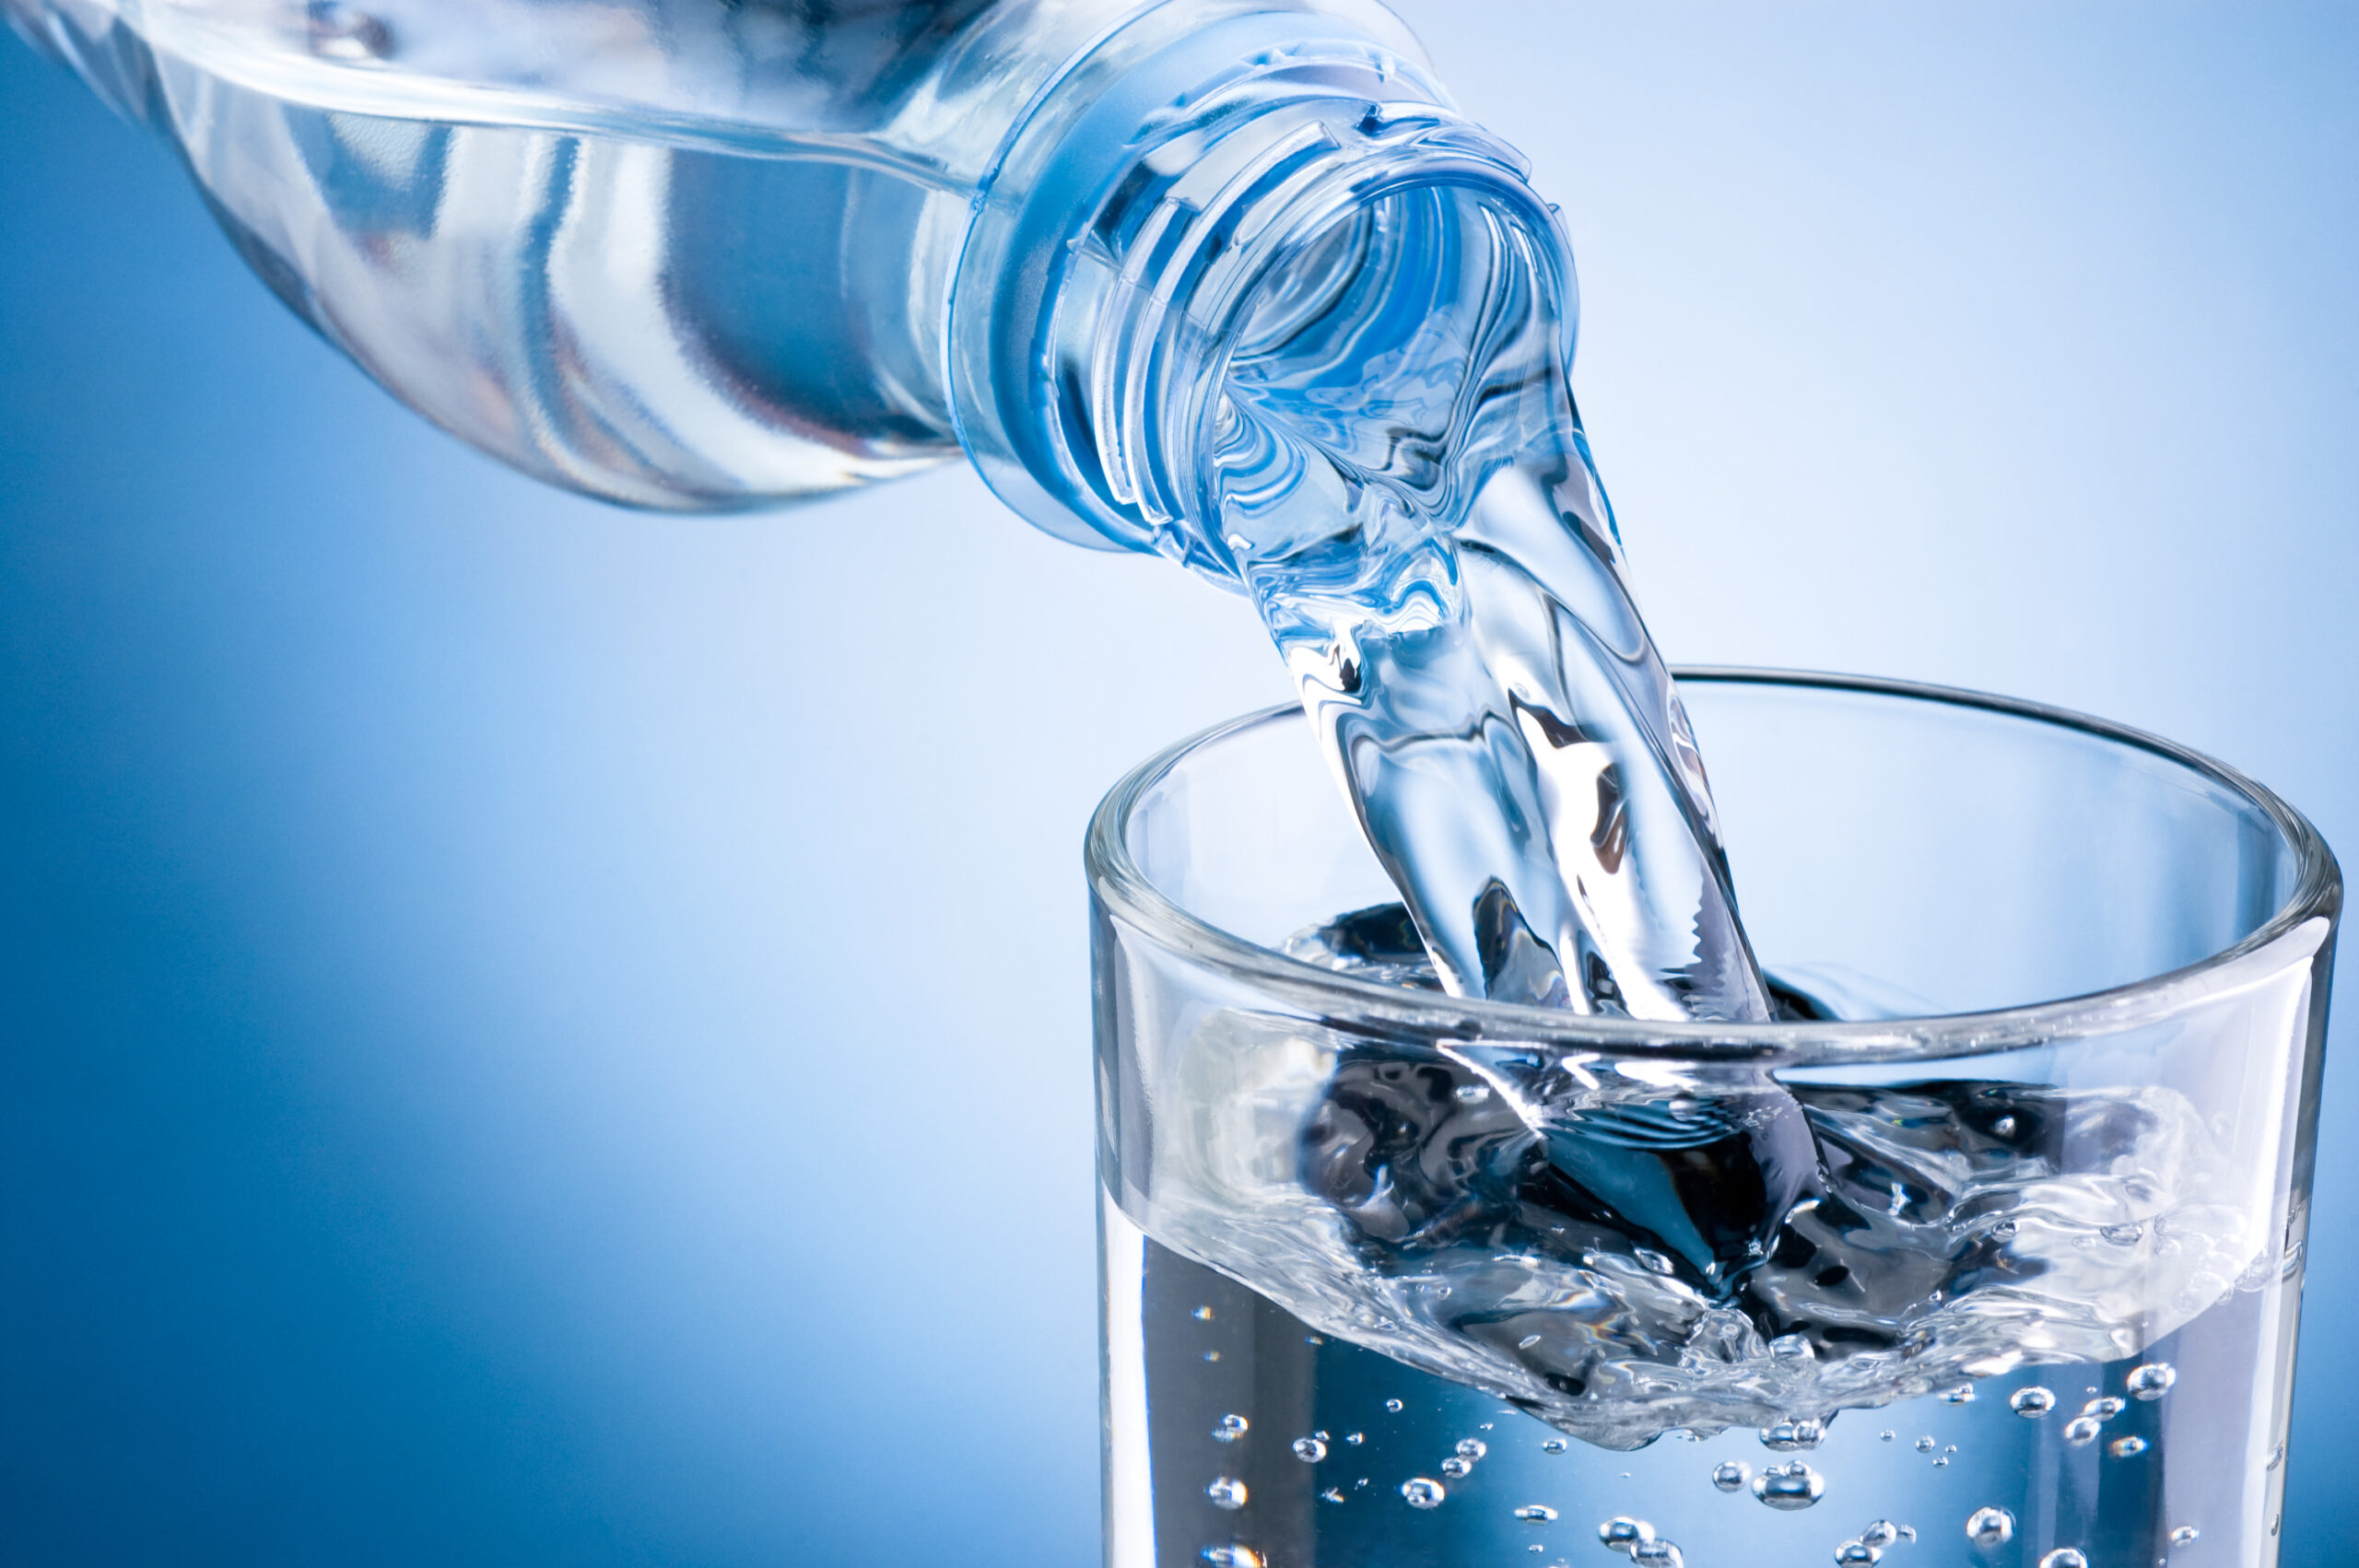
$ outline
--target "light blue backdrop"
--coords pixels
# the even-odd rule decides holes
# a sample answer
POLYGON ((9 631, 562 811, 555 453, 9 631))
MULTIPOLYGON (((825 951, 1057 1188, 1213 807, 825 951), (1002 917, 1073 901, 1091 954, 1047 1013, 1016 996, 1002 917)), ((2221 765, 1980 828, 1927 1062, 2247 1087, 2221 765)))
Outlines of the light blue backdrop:
MULTIPOLYGON (((1096 1415, 1082 821, 1125 765, 1187 729, 1285 694, 1248 614, 1159 563, 1086 555, 1027 532, 961 471, 772 519, 660 521, 539 491, 420 427, 307 334, 240 269, 166 153, 13 43, 0 49, 0 1555, 14 1564, 1084 1564, 1096 1561, 1096 1415)), ((2347 6, 1864 3, 1695 7, 1424 0, 1407 9, 1466 104, 1526 147, 1573 226, 1586 285, 1579 384, 1660 639, 1674 657, 1895 673, 2057 700, 2184 738, 2274 783, 2347 849, 2359 843, 2359 15, 2347 6)), ((2359 1278, 2359 1072, 2332 1070, 2286 1535, 2294 1563, 2359 1558, 2359 1353, 2341 1316, 2359 1278)))

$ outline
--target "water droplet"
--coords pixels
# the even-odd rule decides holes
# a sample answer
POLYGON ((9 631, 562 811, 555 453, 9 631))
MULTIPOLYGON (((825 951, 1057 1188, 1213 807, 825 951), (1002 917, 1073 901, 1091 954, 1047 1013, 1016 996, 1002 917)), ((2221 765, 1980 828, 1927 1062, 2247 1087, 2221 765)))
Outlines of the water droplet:
POLYGON ((2127 1376, 2126 1387, 2132 1397, 2142 1401, 2158 1400, 2170 1390, 2177 1379, 2176 1369, 2166 1363, 2147 1363, 2133 1368, 2127 1376))
POLYGON ((1659 1539, 1638 1542, 1630 1552, 1634 1562, 1649 1568, 1684 1568, 1684 1556, 1679 1548, 1668 1539, 1659 1539))
POLYGON ((2148 1448, 2148 1443, 2143 1437, 2130 1435, 2116 1440, 2108 1445, 2108 1450, 2115 1458, 2129 1458, 2143 1453, 2148 1448))
POLYGON ((1785 1420, 1760 1430, 1760 1440, 1764 1446, 1777 1452, 1815 1449, 1824 1441, 1825 1422, 1815 1420, 1785 1420))
POLYGON ((1884 1429, 1879 1433, 1880 1440, 1888 1443, 1895 1441, 1898 1433, 1893 1429, 1884 1429))
POLYGON ((1243 1481, 1229 1477, 1219 1477, 1206 1487, 1206 1496, 1215 1506, 1225 1510, 1235 1511, 1244 1507, 1248 1500, 1248 1489, 1243 1481))
POLYGON ((2105 1397, 2090 1400, 2083 1406, 2083 1415, 2093 1418, 2100 1422, 2107 1421, 2118 1415, 2126 1408, 2124 1400, 2114 1397, 2105 1397))
POLYGON ((1727 1460, 1715 1467, 1711 1473, 1712 1483, 1723 1492, 1734 1492, 1743 1489, 1751 1478, 1750 1467, 1742 1461, 1727 1460))
POLYGON ((1977 1392, 1971 1384, 1964 1384, 1948 1390, 1943 1397, 1948 1403, 1960 1404, 1974 1402, 1978 1397, 1977 1392))
POLYGON ((1401 1491, 1402 1496, 1411 1507, 1428 1510, 1438 1507, 1446 1500, 1446 1490, 1440 1482, 1424 1477, 1415 1477, 1402 1483, 1401 1491))
POLYGON ((2018 1414, 2029 1418, 2042 1417, 2053 1410, 2057 1399, 2053 1392, 2043 1387, 2033 1386, 2017 1390, 2010 1398, 2010 1408, 2018 1414))
POLYGON ((1395 1398, 1387 1399, 1384 1403, 1384 1408, 1388 1412, 1398 1413, 1404 1410, 1403 1401, 1399 1398, 1395 1398))
POLYGON ((1456 1446, 1456 1452, 1460 1457, 1472 1460, 1479 1460, 1487 1455, 1487 1445, 1481 1440, 1470 1437, 1460 1441, 1456 1446))
POLYGON ((1566 1452, 1567 1445, 1564 1440, 1553 1438, 1543 1441, 1541 1445, 1543 1452, 1554 1455, 1566 1452))
POLYGON ((1751 1489, 1755 1496, 1767 1505, 1786 1512, 1813 1505, 1824 1493, 1825 1480, 1805 1462, 1797 1460, 1786 1466, 1770 1466, 1752 1481, 1751 1489))
POLYGON ((2060 1547, 2049 1551, 2039 1559, 2039 1568, 2088 1568, 2088 1560, 2083 1552, 2076 1549, 2069 1547, 2060 1547))
POLYGON ((1858 1539, 1869 1545, 1879 1548, 1890 1546, 1899 1539, 1899 1528, 1892 1521, 1878 1518, 1861 1530, 1858 1539))
POLYGON ((2072 1419, 2063 1429, 2063 1437, 2067 1443, 2077 1446, 2085 1445, 2095 1441, 2100 1433, 2102 1424, 2095 1419, 2085 1415, 2072 1419))
POLYGON ((1517 1508, 1513 1511, 1513 1517, 1520 1521, 1540 1524, 1553 1523, 1559 1517, 1556 1510, 1545 1504, 1533 1504, 1517 1508))
POLYGON ((1461 1480, 1471 1473, 1473 1467, 1468 1460, 1454 1456, 1444 1460, 1440 1467, 1442 1473, 1450 1480, 1461 1480))
POLYGON ((1346 1434, 1344 1441, 1346 1445, 1355 1446, 1362 1445, 1365 1441, 1365 1433, 1357 1432, 1354 1432, 1346 1434))
POLYGON ((1250 1424, 1246 1417, 1229 1412, 1220 1417, 1211 1433, 1215 1440, 1226 1444, 1233 1443, 1248 1432, 1250 1424))
POLYGON ((2183 1525, 2173 1529, 2169 1536, 2170 1542, 2175 1545, 2190 1545, 2200 1538, 2201 1532, 2197 1527, 2183 1525))
POLYGON ((1852 1539, 1843 1543, 1837 1548, 1834 1554, 1834 1562, 1847 1568, 1851 1568, 1855 1565, 1874 1565, 1882 1560, 1882 1550, 1860 1539, 1852 1539))
POLYGON ((1203 1560, 1215 1568, 1263 1568, 1264 1559, 1251 1548, 1239 1545, 1206 1547, 1200 1554, 1203 1560))
POLYGON ((1488 1099, 1492 1092, 1487 1084, 1471 1083, 1459 1086, 1453 1092, 1456 1098, 1461 1102, 1469 1104, 1477 1104, 1488 1099))
POLYGON ((1973 1545, 1988 1548, 2005 1545, 2012 1540, 2015 1527, 2014 1516, 2003 1508, 1983 1507, 1972 1514, 1966 1522, 1966 1535, 1973 1545))
POLYGON ((1191 1315, 1198 1321, 1211 1321, 1214 1316, 1214 1310, 1209 1305, 1197 1306, 1191 1315))
POLYGON ((1921 1436, 1916 1440, 1914 1445, 1917 1451, 1929 1454, 1934 1452, 1938 1445, 1937 1440, 1929 1434, 1921 1436))
POLYGON ((1346 1500, 1344 1493, 1338 1488, 1332 1486, 1323 1490, 1318 1495, 1320 1502, 1332 1504, 1343 1504, 1346 1500))
POLYGON ((1655 1533, 1651 1523, 1627 1516, 1616 1516, 1604 1521, 1597 1527, 1600 1543, 1609 1549, 1631 1554, 1639 1543, 1653 1540, 1655 1533))
POLYGON ((2098 1234, 2107 1241, 2115 1245, 2127 1246, 2135 1244, 2143 1235, 2142 1225, 2135 1223, 2123 1223, 2102 1226, 2098 1234))
POLYGON ((391 52, 393 40, 384 21, 352 6, 337 3, 315 3, 308 7, 309 45, 312 53, 323 58, 349 62, 373 61, 384 58, 391 52))
POLYGON ((1292 1451, 1298 1459, 1306 1463, 1315 1464, 1324 1459, 1328 1453, 1328 1445, 1318 1436, 1307 1436, 1297 1439, 1291 1445, 1292 1451))

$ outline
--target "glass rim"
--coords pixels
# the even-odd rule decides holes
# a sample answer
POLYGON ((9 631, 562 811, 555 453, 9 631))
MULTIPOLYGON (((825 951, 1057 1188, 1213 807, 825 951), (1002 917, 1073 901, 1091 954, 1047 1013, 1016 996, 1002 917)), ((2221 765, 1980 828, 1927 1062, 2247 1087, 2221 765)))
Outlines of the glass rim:
POLYGON ((2101 990, 2003 1008, 1894 1020, 1754 1023, 1638 1021, 1458 997, 1380 984, 1309 965, 1223 930, 1184 909, 1151 883, 1129 853, 1124 829, 1138 802, 1184 755, 1240 731, 1302 714, 1298 705, 1280 704, 1218 723, 1168 746, 1128 772, 1099 802, 1086 834, 1084 860, 1090 889, 1107 911, 1156 942, 1305 1012, 1320 1023, 1357 1035, 1437 1047, 1479 1043, 1561 1047, 1599 1054, 1648 1055, 1801 1066, 1844 1060, 1941 1059, 2118 1034, 2247 989, 2318 953, 2342 902, 2340 865, 2306 817, 2268 788, 2201 752, 2134 728, 2054 706, 1954 687, 1888 678, 1778 669, 1682 665, 1672 671, 1681 683, 1833 690, 1974 708, 2071 730, 2175 761, 2248 801, 2266 813, 2297 859, 2295 885, 2269 919, 2241 941, 2188 965, 2101 990))

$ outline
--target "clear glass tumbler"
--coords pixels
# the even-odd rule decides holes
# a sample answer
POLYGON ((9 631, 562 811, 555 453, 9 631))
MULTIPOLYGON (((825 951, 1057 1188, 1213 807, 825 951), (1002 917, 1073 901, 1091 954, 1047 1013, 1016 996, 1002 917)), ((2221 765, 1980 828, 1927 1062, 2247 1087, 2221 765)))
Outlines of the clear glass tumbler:
POLYGON ((1782 1011, 1774 1024, 1663 1025, 1458 1000, 1438 992, 1297 711, 1270 710, 1203 733, 1145 764, 1111 792, 1091 827, 1102 1217, 1106 1559, 1112 1568, 1460 1568, 1599 1561, 1600 1541, 1639 1563, 2191 1568, 2273 1562, 2340 872, 2313 827, 2271 793, 2185 748, 2071 713, 1950 690, 1810 675, 1694 670, 1682 686, 1714 778, 1746 921, 1782 1011))

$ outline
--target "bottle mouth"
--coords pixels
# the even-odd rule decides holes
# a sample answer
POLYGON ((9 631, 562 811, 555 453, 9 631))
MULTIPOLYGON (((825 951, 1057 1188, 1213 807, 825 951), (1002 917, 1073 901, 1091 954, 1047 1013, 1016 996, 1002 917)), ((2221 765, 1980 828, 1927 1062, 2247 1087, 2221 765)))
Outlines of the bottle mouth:
POLYGON ((1161 552, 1229 577, 1205 486, 1224 436, 1230 369, 1302 333, 1368 267, 1372 238, 1414 228, 1405 210, 1424 204, 1429 229, 1479 215, 1483 228, 1520 234, 1547 268, 1569 355, 1573 280, 1555 215, 1530 193, 1518 155, 1457 115, 1399 22, 1379 7, 1345 0, 1278 14, 1236 4, 1156 7, 1115 29, 1068 66, 1013 131, 980 191, 953 285, 945 330, 954 418, 964 446, 998 494, 1036 525, 1079 543, 1161 552))

